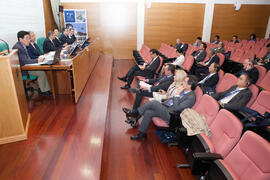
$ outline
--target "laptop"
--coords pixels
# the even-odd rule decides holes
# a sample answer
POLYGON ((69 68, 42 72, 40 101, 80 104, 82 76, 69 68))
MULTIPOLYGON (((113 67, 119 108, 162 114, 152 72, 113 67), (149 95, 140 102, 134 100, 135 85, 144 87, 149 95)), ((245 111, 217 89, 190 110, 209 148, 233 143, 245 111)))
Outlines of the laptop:
POLYGON ((76 52, 79 47, 80 46, 76 43, 75 43, 71 45, 69 51, 70 56, 75 55, 76 52))
POLYGON ((40 65, 52 65, 58 62, 60 59, 61 48, 56 51, 55 52, 53 58, 52 57, 50 54, 47 56, 45 58, 43 62, 37 63, 40 65))
POLYGON ((90 38, 86 38, 81 44, 81 46, 80 44, 81 49, 85 48, 86 46, 90 44, 90 42, 87 42, 91 39, 90 38))

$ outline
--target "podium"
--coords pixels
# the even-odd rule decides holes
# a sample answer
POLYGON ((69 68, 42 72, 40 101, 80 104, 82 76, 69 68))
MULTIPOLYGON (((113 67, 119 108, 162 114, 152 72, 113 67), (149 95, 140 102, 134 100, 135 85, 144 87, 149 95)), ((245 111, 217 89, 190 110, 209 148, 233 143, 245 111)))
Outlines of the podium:
POLYGON ((23 140, 27 139, 28 129, 30 121, 30 115, 26 98, 23 83, 20 66, 19 63, 18 54, 17 50, 12 50, 10 54, 4 56, 0 55, 0 116, 0 144, 3 144, 23 140))

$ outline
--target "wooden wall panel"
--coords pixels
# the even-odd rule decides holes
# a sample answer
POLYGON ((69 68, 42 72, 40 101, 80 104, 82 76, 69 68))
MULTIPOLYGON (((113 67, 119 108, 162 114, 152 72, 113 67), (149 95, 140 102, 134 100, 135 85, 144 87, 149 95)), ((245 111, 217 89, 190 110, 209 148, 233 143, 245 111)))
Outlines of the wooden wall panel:
POLYGON ((169 3, 152 3, 151 8, 145 8, 145 28, 144 43, 151 48, 159 48, 161 43, 164 42, 168 44, 175 44, 175 39, 179 37, 184 41, 189 43, 193 43, 197 36, 202 36, 203 24, 205 4, 191 4, 169 3))
POLYGON ((43 0, 44 17, 45 21, 45 25, 46 34, 47 36, 48 31, 52 30, 57 27, 57 26, 54 19, 52 11, 51 6, 50 0, 43 0))
POLYGON ((111 3, 108 2, 104 3, 62 3, 65 9, 87 9, 87 18, 88 34, 92 39, 92 40, 96 39, 97 48, 98 48, 106 53, 112 53, 115 59, 128 59, 132 58, 132 50, 136 49, 137 43, 137 2, 117 3, 111 3))
POLYGON ((251 33, 256 33, 257 37, 264 38, 268 21, 270 14, 270 5, 242 5, 240 11, 235 11, 235 7, 232 5, 224 5, 218 4, 220 5, 215 5, 214 12, 212 27, 211 40, 213 40, 214 36, 217 34, 221 36, 221 39, 227 40, 231 40, 233 35, 236 34, 241 39, 248 39, 251 33))

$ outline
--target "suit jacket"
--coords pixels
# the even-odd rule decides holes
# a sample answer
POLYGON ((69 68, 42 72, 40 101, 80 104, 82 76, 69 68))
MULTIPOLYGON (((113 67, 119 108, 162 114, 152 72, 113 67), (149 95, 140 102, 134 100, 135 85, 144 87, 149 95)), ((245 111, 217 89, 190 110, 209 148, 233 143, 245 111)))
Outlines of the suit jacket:
MULTIPOLYGON (((23 45, 19 42, 17 42, 13 47, 12 49, 18 49, 18 55, 20 66, 24 66, 25 64, 29 64, 38 63, 38 59, 37 58, 35 59, 30 59, 32 58, 28 55, 28 51, 24 49, 23 45)), ((27 71, 22 71, 22 74, 25 75, 27 74, 27 71)))
POLYGON ((222 47, 217 47, 213 49, 215 53, 222 53, 222 55, 225 51, 226 50, 222 47))
POLYGON ((243 69, 239 72, 235 74, 238 78, 239 77, 244 73, 247 73, 250 77, 252 79, 252 83, 255 84, 256 84, 257 80, 258 80, 259 74, 258 69, 255 67, 251 68, 251 69, 247 71, 243 69))
POLYGON ((184 109, 189 108, 190 108, 195 104, 196 98, 195 93, 192 91, 186 94, 181 98, 175 96, 169 99, 162 104, 164 104, 171 99, 173 100, 173 105, 169 107, 168 106, 168 111, 173 114, 181 113, 184 109))
POLYGON ((161 89, 165 91, 167 91, 167 90, 172 83, 173 83, 174 79, 173 74, 172 76, 164 78, 166 76, 163 76, 159 78, 149 79, 148 82, 149 84, 153 84, 153 85, 151 88, 151 92, 155 92, 161 89), (158 85, 154 85, 155 83, 156 83, 159 82, 159 84, 158 85))
POLYGON ((44 41, 43 45, 43 49, 44 53, 47 53, 51 51, 55 51, 59 49, 61 47, 56 47, 53 43, 49 38, 46 38, 44 41))
POLYGON ((212 44, 219 44, 220 41, 219 40, 217 41, 212 41, 212 44))
POLYGON ((76 39, 75 35, 71 35, 73 36, 69 37, 69 40, 71 44, 75 42, 76 40, 76 39))
POLYGON ((66 43, 68 44, 72 44, 68 36, 67 36, 63 34, 62 34, 59 39, 60 39, 60 40, 62 43, 62 45, 66 43))
POLYGON ((195 61, 200 62, 204 60, 207 54, 205 50, 200 53, 200 50, 196 50, 198 51, 194 51, 192 54, 192 56, 193 56, 195 61))
POLYGON ((31 42, 27 48, 28 53, 31 58, 31 59, 35 59, 39 57, 41 54, 42 56, 42 54, 37 44, 35 42, 32 46, 31 42))
POLYGON ((146 72, 151 74, 155 74, 155 72, 159 66, 160 64, 160 58, 158 57, 154 60, 153 60, 148 64, 146 66, 144 70, 146 72))
POLYGON ((56 48, 57 47, 62 47, 63 44, 62 43, 58 37, 56 37, 53 41, 53 42, 56 48))
MULTIPOLYGON (((213 75, 204 82, 205 83, 203 83, 199 85, 209 87, 215 88, 217 83, 218 83, 219 79, 219 77, 218 73, 216 73, 213 75)), ((208 75, 206 75, 200 80, 202 80, 208 75)))
POLYGON ((218 63, 218 65, 220 60, 219 57, 216 55, 215 55, 211 57, 204 63, 210 62, 205 66, 208 67, 213 63, 218 63))
POLYGON ((176 49, 183 50, 185 52, 186 52, 188 48, 188 44, 184 43, 185 44, 181 43, 180 44, 176 44, 175 47, 176 49))
MULTIPOLYGON (((251 98, 252 97, 252 93, 249 88, 245 88, 247 89, 242 90, 236 95, 226 104, 224 104, 224 108, 230 110, 239 110, 239 108, 240 108, 247 105, 247 104, 251 98)), ((213 97, 214 98, 218 101, 226 96, 226 94, 236 89, 238 87, 235 85, 233 86, 227 90, 226 91, 214 94, 213 97)))

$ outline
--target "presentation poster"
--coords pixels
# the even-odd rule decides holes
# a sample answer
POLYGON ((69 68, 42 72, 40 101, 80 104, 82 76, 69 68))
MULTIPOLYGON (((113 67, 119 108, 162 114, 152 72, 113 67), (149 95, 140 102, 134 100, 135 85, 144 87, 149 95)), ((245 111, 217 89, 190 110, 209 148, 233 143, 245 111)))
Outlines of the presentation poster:
POLYGON ((80 9, 64 9, 64 13, 65 27, 68 28, 74 28, 75 30, 75 36, 76 36, 78 40, 84 40, 88 36, 87 29, 87 25, 86 10, 80 9))

